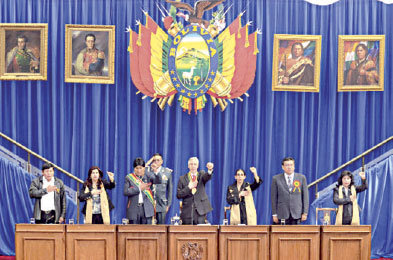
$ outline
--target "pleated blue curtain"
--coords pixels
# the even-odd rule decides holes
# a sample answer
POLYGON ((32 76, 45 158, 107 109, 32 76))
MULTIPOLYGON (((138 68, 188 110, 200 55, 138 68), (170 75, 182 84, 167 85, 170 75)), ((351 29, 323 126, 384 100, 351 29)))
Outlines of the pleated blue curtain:
MULTIPOLYGON (((31 218, 33 217, 33 209, 35 200, 30 198, 28 192, 31 182, 35 177, 18 166, 12 163, 6 159, 0 156, 0 199, 1 203, 0 214, 0 255, 15 255, 15 224, 22 223, 29 223, 31 218)), ((77 210, 76 203, 68 198, 67 201, 67 207, 66 216, 67 220, 71 218, 75 218, 77 210)))
MULTIPOLYGON (((162 28, 161 15, 154 0, 58 0, 52 1, 0 0, 0 23, 49 23, 48 58, 48 81, 0 81, 0 131, 6 134, 81 178, 86 179, 89 167, 96 164, 105 171, 115 171, 117 188, 110 193, 116 209, 112 213, 112 223, 120 223, 125 214, 126 199, 123 195, 124 176, 132 171, 132 160, 139 155, 147 160, 154 152, 162 152, 164 159, 164 164, 174 170, 174 182, 175 188, 180 175, 188 172, 187 161, 190 156, 199 156, 202 169, 209 160, 215 164, 213 179, 208 183, 207 188, 214 210, 208 217, 209 221, 216 224, 222 221, 227 186, 234 181, 234 173, 237 168, 247 169, 248 175, 247 180, 252 181, 248 168, 255 165, 264 182, 258 190, 254 192, 259 224, 271 224, 270 185, 272 176, 281 172, 281 159, 287 155, 296 158, 296 170, 305 174, 309 183, 393 134, 392 107, 392 55, 391 51, 393 31, 390 21, 393 13, 393 7, 374 0, 342 0, 330 6, 316 6, 301 0, 228 0, 224 2, 226 7, 232 6, 226 17, 227 26, 245 9, 242 22, 253 21, 250 32, 259 28, 263 31, 258 41, 257 71, 254 83, 243 103, 236 99, 223 113, 208 102, 206 108, 197 115, 184 113, 176 102, 162 111, 148 99, 142 100, 130 78, 127 48, 129 35, 124 31, 129 25, 137 32, 136 20, 144 21, 143 8, 162 28), (64 83, 65 24, 116 25, 115 84, 111 85, 72 83, 64 83), (320 93, 272 92, 271 85, 274 34, 309 34, 322 35, 322 49, 320 87, 320 93), (338 37, 342 34, 386 34, 385 73, 385 92, 337 93, 337 71, 338 37)), ((174 198, 174 203, 169 212, 169 217, 179 211, 178 201, 174 198)), ((320 189, 336 180, 332 177, 320 185, 320 189)), ((389 145, 368 158, 389 149, 389 145)), ((20 153, 2 140, 3 145, 20 153)), ((204 14, 207 19, 211 15, 210 11, 204 14)), ((192 5, 195 1, 184 0, 192 5)), ((313 199, 313 188, 309 195, 313 199)), ((158 1, 169 8, 164 1, 158 1)))
MULTIPOLYGON (((382 158, 366 169, 366 175, 368 182, 368 189, 362 192, 357 195, 358 203, 360 209, 360 223, 363 225, 371 225, 372 229, 371 240, 372 238, 371 254, 371 258, 393 258, 393 252, 392 222, 393 208, 390 206, 393 188, 393 158, 392 151, 388 151, 387 156, 381 155, 382 158)), ((317 223, 315 213, 316 208, 337 208, 338 206, 333 203, 333 189, 337 186, 334 184, 321 191, 320 197, 311 204, 309 217, 313 224, 317 223)), ((359 169, 353 172, 356 186, 361 184, 360 176, 356 174, 361 170, 359 169)), ((333 225, 336 219, 331 219, 333 225)), ((320 213, 319 218, 324 217, 320 213)))

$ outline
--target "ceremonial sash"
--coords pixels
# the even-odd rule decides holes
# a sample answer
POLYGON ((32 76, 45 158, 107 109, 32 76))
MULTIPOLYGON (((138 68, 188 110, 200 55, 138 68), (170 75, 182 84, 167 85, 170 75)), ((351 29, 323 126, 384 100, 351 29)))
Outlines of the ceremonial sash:
MULTIPOLYGON (((129 176, 128 177, 132 182, 135 185, 139 188, 141 183, 144 182, 133 173, 131 173, 127 175, 129 176)), ((152 191, 150 189, 150 188, 142 191, 147 197, 154 207, 155 209, 155 205, 154 198, 152 191)))
MULTIPOLYGON (((198 176, 198 172, 197 172, 195 177, 197 178, 194 180, 192 180, 191 174, 189 171, 188 176, 189 182, 191 182, 197 180, 198 176)), ((196 188, 193 188, 192 191, 193 196, 196 192, 196 188)))

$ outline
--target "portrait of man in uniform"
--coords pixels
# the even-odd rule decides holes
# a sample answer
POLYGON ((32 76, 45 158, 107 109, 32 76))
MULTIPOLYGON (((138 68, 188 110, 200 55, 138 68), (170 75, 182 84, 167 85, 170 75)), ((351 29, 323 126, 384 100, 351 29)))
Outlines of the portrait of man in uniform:
POLYGON ((79 25, 66 25, 66 82, 102 83, 114 83, 114 38, 114 26, 79 25))
POLYGON ((47 24, 0 24, 0 30, 4 32, 1 35, 0 43, 1 48, 0 79, 17 80, 31 80, 46 79, 47 37, 47 24))

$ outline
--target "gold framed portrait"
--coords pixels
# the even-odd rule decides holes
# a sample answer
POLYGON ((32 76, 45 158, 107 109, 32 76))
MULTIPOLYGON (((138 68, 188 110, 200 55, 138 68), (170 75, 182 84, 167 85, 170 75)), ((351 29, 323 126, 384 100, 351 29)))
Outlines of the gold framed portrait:
POLYGON ((319 92, 320 74, 321 44, 322 35, 297 35, 275 34, 274 37, 272 77, 272 91, 286 91, 309 92, 319 92))
POLYGON ((384 65, 385 43, 385 35, 339 35, 338 58, 338 91, 384 91, 384 65))
POLYGON ((30 24, 22 23, 1 23, 0 26, 0 80, 47 80, 47 57, 48 35, 48 25, 39 23, 30 24))
POLYGON ((104 84, 114 84, 114 71, 115 49, 115 25, 75 25, 67 24, 65 28, 66 29, 65 46, 65 82, 93 83, 104 84))

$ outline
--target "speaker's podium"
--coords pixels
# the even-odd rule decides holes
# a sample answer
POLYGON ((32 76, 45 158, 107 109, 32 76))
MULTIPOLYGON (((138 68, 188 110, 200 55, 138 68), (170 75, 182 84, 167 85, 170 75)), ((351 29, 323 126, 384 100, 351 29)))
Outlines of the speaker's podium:
POLYGON ((334 225, 330 226, 322 226, 322 235, 321 250, 322 260, 338 259, 353 260, 366 260, 370 259, 371 253, 371 226, 363 225, 365 226, 337 226, 334 225))
POLYGON ((302 225, 272 225, 271 228, 271 259, 278 260, 285 260, 289 259, 294 260, 318 260, 320 255, 320 226, 302 225))
POLYGON ((118 225, 117 239, 118 259, 126 260, 141 259, 158 260, 162 260, 167 259, 167 226, 163 225, 118 225))
POLYGON ((253 260, 269 260, 269 232, 270 226, 236 226, 232 225, 230 226, 220 226, 219 239, 219 259, 234 260, 242 259, 253 260))
POLYGON ((65 225, 46 224, 15 224, 15 247, 16 259, 21 260, 35 259, 60 260, 65 260, 65 225))
POLYGON ((116 225, 105 225, 86 224, 82 225, 67 225, 66 240, 66 254, 67 260, 73 260, 77 259, 79 260, 90 259, 104 259, 111 260, 116 259, 116 225))
POLYGON ((169 226, 168 231, 169 242, 168 259, 174 260, 187 259, 195 259, 214 260, 218 259, 218 249, 217 245, 218 233, 218 226, 202 226, 182 225, 177 226, 169 226))

